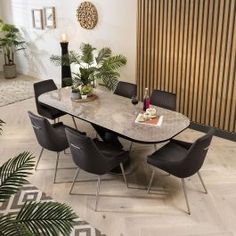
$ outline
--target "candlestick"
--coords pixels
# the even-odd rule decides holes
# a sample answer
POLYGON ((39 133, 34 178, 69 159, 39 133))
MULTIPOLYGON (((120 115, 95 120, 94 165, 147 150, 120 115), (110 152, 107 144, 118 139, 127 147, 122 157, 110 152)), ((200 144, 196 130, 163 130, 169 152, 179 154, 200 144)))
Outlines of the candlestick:
MULTIPOLYGON (((71 70, 70 65, 62 65, 61 68, 62 80, 62 84, 61 82, 62 87, 71 86, 72 84, 71 70)), ((68 55, 68 44, 70 44, 66 41, 62 41, 61 43, 60 41, 61 48, 61 52, 62 56, 64 56, 68 55)), ((66 40, 66 37, 65 37, 63 38, 62 39, 62 40, 66 40)))
POLYGON ((67 36, 64 32, 61 36, 61 42, 68 42, 67 37, 67 36))

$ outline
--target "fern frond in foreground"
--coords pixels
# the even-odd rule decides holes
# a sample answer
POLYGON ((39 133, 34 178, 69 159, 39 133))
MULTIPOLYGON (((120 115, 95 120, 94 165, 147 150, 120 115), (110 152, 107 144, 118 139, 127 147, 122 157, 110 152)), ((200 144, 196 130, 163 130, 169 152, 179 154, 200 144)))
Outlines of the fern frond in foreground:
POLYGON ((36 235, 57 236, 59 232, 63 235, 69 235, 73 228, 74 221, 77 217, 76 215, 70 207, 60 203, 54 202, 30 202, 24 205, 19 213, 16 218, 16 222, 22 226, 28 229, 28 230, 36 235))
POLYGON ((0 135, 2 132, 2 127, 4 123, 5 125, 5 122, 4 121, 0 119, 0 135))
POLYGON ((34 165, 34 156, 33 156, 28 152, 23 152, 17 156, 8 160, 7 162, 0 167, 0 202, 4 202, 6 200, 13 194, 17 193, 22 186, 27 182, 26 177, 33 173, 32 172, 34 165))
POLYGON ((15 219, 14 215, 8 215, 4 216, 0 216, 0 235, 3 236, 35 236, 34 234, 30 232, 24 227, 20 225, 19 226, 15 220, 15 219))

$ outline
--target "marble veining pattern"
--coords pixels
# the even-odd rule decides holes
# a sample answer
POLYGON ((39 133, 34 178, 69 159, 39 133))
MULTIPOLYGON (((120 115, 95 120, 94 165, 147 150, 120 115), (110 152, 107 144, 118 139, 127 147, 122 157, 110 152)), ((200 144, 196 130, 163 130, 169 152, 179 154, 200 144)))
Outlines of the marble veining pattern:
MULTIPOLYGON (((97 88, 94 93, 99 97, 95 101, 84 103, 79 103, 71 101, 70 94, 72 89, 68 87, 69 88, 64 88, 44 94, 39 97, 39 101, 43 103, 64 111, 86 121, 93 123, 114 131, 138 142, 161 142, 169 139, 177 134, 189 126, 190 122, 188 118, 180 113, 157 107, 157 114, 163 116, 163 124, 159 127, 150 126, 134 123, 136 117, 134 113, 134 107, 131 102, 131 100, 114 94, 104 88, 97 88)), ((141 102, 136 107, 141 111, 142 109, 142 105, 141 102)))

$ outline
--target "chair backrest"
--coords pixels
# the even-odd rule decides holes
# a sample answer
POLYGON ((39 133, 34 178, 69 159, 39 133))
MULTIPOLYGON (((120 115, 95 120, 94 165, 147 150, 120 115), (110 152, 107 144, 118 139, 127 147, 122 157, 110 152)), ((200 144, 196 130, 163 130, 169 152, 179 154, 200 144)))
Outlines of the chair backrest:
POLYGON ((48 80, 46 80, 35 83, 34 82, 34 86, 35 100, 38 113, 42 115, 41 112, 41 110, 43 106, 39 103, 38 98, 41 94, 55 90, 57 90, 57 86, 56 85, 52 79, 48 80))
POLYGON ((36 115, 29 111, 28 110, 28 114, 38 142, 42 147, 51 151, 54 151, 59 152, 65 149, 68 145, 67 141, 65 136, 64 138, 57 134, 57 133, 47 119, 36 115))
POLYGON ((171 110, 176 111, 176 95, 172 93, 167 92, 159 90, 153 90, 153 91, 150 98, 150 103, 153 105, 165 108, 171 110))
POLYGON ((192 145, 188 151, 186 156, 183 161, 181 169, 181 177, 184 178, 188 177, 194 174, 199 171, 203 164, 211 143, 212 138, 214 133, 214 129, 212 128, 211 128, 206 135, 203 136, 197 139, 192 145))
POLYGON ((104 157, 91 138, 76 131, 68 128, 66 128, 66 134, 70 148, 73 160, 76 165, 83 170, 90 173, 98 175, 102 175, 106 173, 107 168, 107 164, 105 159, 104 157))
POLYGON ((135 95, 137 95, 137 85, 135 84, 130 83, 126 82, 120 81, 119 82, 114 92, 114 94, 129 98, 130 98, 135 95))

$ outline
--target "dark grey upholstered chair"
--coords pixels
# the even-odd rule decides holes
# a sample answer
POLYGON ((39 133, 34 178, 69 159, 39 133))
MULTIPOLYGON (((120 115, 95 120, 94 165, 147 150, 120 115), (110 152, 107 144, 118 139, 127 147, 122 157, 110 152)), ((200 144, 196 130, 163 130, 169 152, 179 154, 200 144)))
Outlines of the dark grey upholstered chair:
MULTIPOLYGON (((207 190, 205 186, 199 171, 203 164, 211 142, 214 133, 214 129, 210 129, 207 134, 199 138, 193 143, 189 143, 181 141, 175 140, 174 139, 148 157, 147 162, 151 165, 160 169, 168 173, 181 179, 185 197, 186 203, 188 210, 188 214, 190 214, 190 209, 188 201, 187 194, 185 187, 185 178, 189 177, 197 173, 203 186, 206 194, 207 190)), ((150 192, 152 184, 155 174, 155 170, 153 170, 151 178, 149 184, 148 189, 148 193, 150 192)))
POLYGON ((137 95, 137 85, 135 84, 130 83, 121 81, 119 81, 117 86, 114 92, 114 94, 121 96, 126 97, 131 99, 133 97, 131 96, 137 95))
POLYGON ((42 148, 37 162, 35 168, 36 170, 38 165, 38 164, 42 156, 44 149, 46 149, 57 153, 57 157, 55 170, 54 177, 54 184, 56 180, 56 179, 58 164, 60 153, 62 151, 63 151, 69 147, 65 132, 65 127, 62 122, 51 124, 49 122, 46 118, 38 116, 29 111, 28 114, 32 124, 37 140, 39 144, 42 148))
POLYGON ((153 105, 165 108, 171 110, 176 111, 176 95, 172 93, 167 92, 159 90, 153 90, 153 91, 150 98, 150 103, 153 105))
MULTIPOLYGON (((57 90, 57 86, 56 85, 52 79, 48 79, 50 80, 39 81, 41 82, 34 83, 34 88, 36 107, 39 115, 40 115, 49 119, 54 120, 54 124, 56 121, 55 121, 58 117, 58 119, 62 116, 66 115, 67 114, 57 109, 43 104, 38 101, 38 98, 41 94, 55 90, 57 90)), ((75 126, 76 130, 77 128, 77 126, 74 118, 72 115, 73 122, 75 126)))
POLYGON ((118 149, 109 144, 104 143, 97 140, 93 140, 85 135, 82 135, 76 131, 68 128, 66 128, 66 133, 69 144, 71 151, 72 157, 74 161, 78 168, 75 175, 70 191, 70 194, 72 194, 73 187, 81 169, 89 173, 94 174, 98 176, 96 197, 95 210, 97 210, 98 200, 100 188, 101 180, 101 176, 108 173, 118 165, 120 165, 122 172, 124 180, 128 188, 128 186, 122 162, 129 158, 128 152, 123 150, 118 149))
MULTIPOLYGON (((158 90, 153 90, 153 91, 150 98, 150 104, 167 109, 174 111, 176 111, 176 96, 175 94, 164 91, 158 90)), ((155 143, 154 146, 155 150, 157 149, 157 145, 155 143)))

